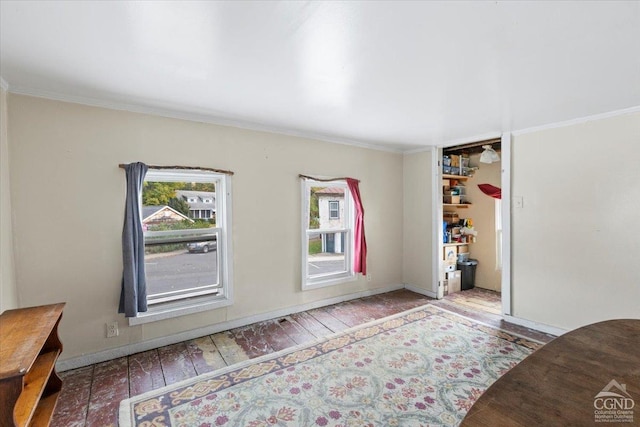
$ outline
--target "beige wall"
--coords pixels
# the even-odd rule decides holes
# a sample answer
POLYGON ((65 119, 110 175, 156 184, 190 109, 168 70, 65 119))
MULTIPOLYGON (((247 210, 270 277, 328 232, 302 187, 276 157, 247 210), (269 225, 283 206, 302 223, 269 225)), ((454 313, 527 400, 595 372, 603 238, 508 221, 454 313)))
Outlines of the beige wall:
POLYGON ((512 209, 512 282, 513 314, 518 317, 567 329, 610 318, 640 318, 640 271, 638 264, 640 245, 638 226, 640 207, 640 112, 520 135, 513 139, 512 195, 523 197, 523 208, 512 209))
POLYGON ((9 98, 9 141, 10 145, 17 283, 22 307, 66 300, 67 305, 61 327, 66 358, 122 346, 230 320, 338 296, 400 284, 402 280, 402 221, 403 155, 281 135, 84 106, 11 94, 9 98), (122 266, 120 244, 124 207, 125 177, 118 164, 141 160, 149 164, 206 166, 233 170, 233 229, 235 289, 235 305, 226 308, 134 327, 126 327, 124 318, 116 314, 122 266), (361 193, 364 201, 370 282, 363 278, 343 285, 302 292, 300 288, 300 194, 299 173, 355 177, 361 180, 361 193), (105 322, 120 320, 120 337, 105 339, 105 322))
POLYGON ((14 261, 11 200, 8 137, 7 94, 4 89, 0 89, 0 313, 7 309, 16 308, 18 304, 16 285, 14 271, 14 261))
POLYGON ((496 268, 495 199, 486 195, 478 188, 478 184, 490 184, 501 188, 501 162, 489 164, 479 163, 480 154, 470 155, 470 163, 474 166, 479 166, 473 177, 466 182, 468 198, 472 201, 472 206, 468 208, 468 212, 460 211, 461 216, 473 219, 474 227, 478 233, 476 243, 470 244, 470 257, 478 260, 475 285, 479 287, 496 291, 501 291, 501 270, 496 268))
POLYGON ((433 258, 439 255, 433 253, 432 182, 432 152, 425 151, 412 154, 404 154, 403 185, 404 199, 403 220, 404 228, 403 232, 404 256, 402 261, 403 271, 403 283, 427 291, 436 292, 433 281, 433 258))
MULTIPOLYGON (((0 100, 1 220, 1 308, 68 301, 61 330, 66 359, 240 318, 338 296, 404 283, 425 291, 434 291, 432 280, 432 185, 432 152, 401 155, 280 135, 71 104, 10 94, 3 92, 0 100), (236 171, 233 179, 235 304, 227 308, 129 328, 122 316, 116 314, 121 270, 120 239, 124 198, 124 175, 117 163, 143 161, 152 164, 179 164, 217 167, 236 171), (341 286, 300 292, 300 189, 297 173, 359 177, 365 205, 371 282, 361 279, 341 286), (121 336, 104 339, 106 321, 120 320, 121 336)), ((524 208, 512 211, 512 280, 513 316, 567 329, 608 318, 623 317, 640 318, 640 272, 635 266, 640 246, 634 226, 640 206, 640 113, 636 113, 569 126, 514 136, 512 159, 512 195, 524 197, 524 208)), ((482 286, 484 272, 479 266, 477 284, 482 286)), ((483 168, 472 182, 482 181, 483 168)), ((477 225, 481 218, 473 213, 477 225)))

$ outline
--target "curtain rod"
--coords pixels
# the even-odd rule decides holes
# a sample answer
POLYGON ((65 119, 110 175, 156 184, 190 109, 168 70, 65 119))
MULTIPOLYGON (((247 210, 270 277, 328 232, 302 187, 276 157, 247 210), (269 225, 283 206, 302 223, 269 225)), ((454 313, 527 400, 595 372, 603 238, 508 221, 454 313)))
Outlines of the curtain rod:
MULTIPOLYGON (((301 174, 299 174, 299 178, 313 180, 321 182, 327 182, 338 181, 342 180, 353 179, 353 178, 344 177, 325 179, 323 179, 310 176, 301 174)), ((359 182, 361 181, 356 179, 355 181, 359 182)))
MULTIPOLYGON (((234 175, 233 171, 211 168, 203 167, 181 166, 168 166, 146 165, 150 169, 170 169, 193 170, 198 170, 215 172, 230 175, 234 175)), ((119 164, 119 167, 123 169, 126 167, 126 164, 119 164)))

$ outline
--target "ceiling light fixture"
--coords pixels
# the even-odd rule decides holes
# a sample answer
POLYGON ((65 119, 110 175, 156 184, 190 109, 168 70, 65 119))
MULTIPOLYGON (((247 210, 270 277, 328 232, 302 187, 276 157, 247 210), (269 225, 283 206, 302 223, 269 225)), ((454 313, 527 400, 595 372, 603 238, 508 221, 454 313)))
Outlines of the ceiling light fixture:
POLYGON ((488 163, 488 164, 501 161, 500 160, 500 158, 498 154, 491 146, 492 145, 483 145, 482 147, 484 150, 481 155, 479 161, 482 163, 488 163))

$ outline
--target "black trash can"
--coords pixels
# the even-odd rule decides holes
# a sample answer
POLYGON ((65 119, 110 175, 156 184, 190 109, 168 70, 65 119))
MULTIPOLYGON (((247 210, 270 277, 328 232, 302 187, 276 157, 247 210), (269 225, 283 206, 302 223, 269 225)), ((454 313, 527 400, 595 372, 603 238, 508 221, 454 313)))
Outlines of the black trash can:
POLYGON ((470 259, 467 261, 457 261, 457 269, 461 271, 461 290, 468 290, 474 288, 475 284, 475 273, 478 261, 474 259, 470 259))

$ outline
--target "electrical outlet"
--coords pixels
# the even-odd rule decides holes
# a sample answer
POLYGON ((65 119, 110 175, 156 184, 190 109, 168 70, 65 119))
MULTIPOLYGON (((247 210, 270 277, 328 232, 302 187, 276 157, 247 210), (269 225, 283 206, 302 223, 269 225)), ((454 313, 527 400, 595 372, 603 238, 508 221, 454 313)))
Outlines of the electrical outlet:
POLYGON ((107 333, 106 334, 107 338, 110 338, 115 337, 119 335, 118 322, 116 321, 112 321, 114 322, 107 323, 106 326, 107 333))
POLYGON ((372 274, 370 273, 369 272, 366 276, 366 280, 367 282, 371 282, 372 280, 372 274))

